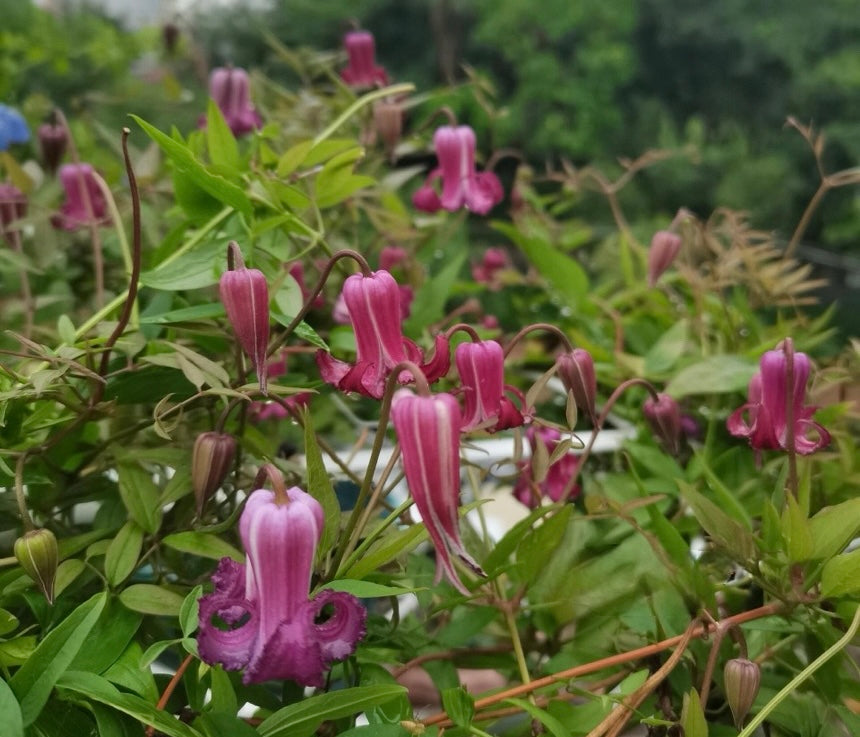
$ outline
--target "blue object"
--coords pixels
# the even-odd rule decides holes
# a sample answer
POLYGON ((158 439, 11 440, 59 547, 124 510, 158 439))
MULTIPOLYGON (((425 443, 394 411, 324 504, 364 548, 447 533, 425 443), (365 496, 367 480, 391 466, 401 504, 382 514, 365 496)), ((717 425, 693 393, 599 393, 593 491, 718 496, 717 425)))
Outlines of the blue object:
POLYGON ((11 144, 18 143, 24 143, 28 141, 30 137, 30 133, 25 120, 21 114, 13 108, 0 104, 0 150, 7 150, 11 144))

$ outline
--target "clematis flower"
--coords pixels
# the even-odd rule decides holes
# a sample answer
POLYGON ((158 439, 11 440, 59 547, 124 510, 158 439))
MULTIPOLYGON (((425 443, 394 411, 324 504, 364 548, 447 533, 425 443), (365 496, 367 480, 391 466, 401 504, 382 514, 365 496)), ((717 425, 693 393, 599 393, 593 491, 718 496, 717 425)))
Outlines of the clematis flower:
MULTIPOLYGON (((436 338, 433 358, 425 362, 423 354, 416 344, 403 336, 401 327, 402 303, 401 289, 388 271, 379 270, 368 275, 353 274, 345 280, 342 292, 343 300, 355 333, 356 345, 356 363, 350 364, 333 358, 327 351, 319 350, 315 356, 323 380, 345 392, 353 391, 378 399, 382 397, 386 379, 393 368, 402 361, 409 360, 419 365, 431 384, 446 374, 451 364, 447 338, 441 334, 436 338)), ((401 379, 404 383, 411 380, 410 373, 404 372, 401 379)))
POLYGON ((341 77, 350 87, 360 88, 373 87, 378 84, 383 86, 388 84, 388 76, 384 68, 375 64, 375 41, 373 35, 367 31, 351 31, 344 36, 344 44, 348 57, 348 66, 341 71, 341 77))
POLYGON ((30 137, 30 133, 24 118, 17 110, 0 103, 0 151, 4 151, 8 149, 11 144, 24 143, 28 141, 30 137))
POLYGON ((806 386, 811 366, 809 359, 803 352, 793 352, 789 339, 781 347, 764 353, 760 361, 760 371, 753 376, 748 386, 748 402, 734 412, 727 420, 727 428, 733 436, 746 438, 755 450, 788 449, 788 407, 790 403, 794 434, 794 452, 805 456, 829 445, 830 435, 825 428, 811 419, 816 407, 804 405, 806 386), (793 385, 789 386, 788 371, 790 359, 793 371, 793 385))
POLYGON ((297 487, 277 492, 259 488, 250 495, 240 518, 239 531, 247 557, 244 565, 227 558, 222 558, 213 577, 214 591, 200 599, 198 648, 201 659, 210 664, 220 663, 226 670, 244 670, 243 683, 248 684, 274 679, 289 679, 305 686, 324 686, 324 674, 332 662, 349 656, 365 633, 366 611, 354 596, 325 589, 312 598, 308 595, 315 552, 323 530, 323 509, 315 499, 297 487))
POLYGON ((504 355, 502 347, 497 341, 462 342, 455 350, 455 360, 464 394, 465 409, 461 431, 468 432, 477 429, 484 429, 493 432, 523 425, 530 417, 529 413, 523 414, 505 393, 506 389, 518 394, 522 405, 524 398, 518 390, 504 385, 504 355))
MULTIPOLYGON (((546 457, 551 456, 561 439, 561 433, 553 428, 541 426, 532 426, 525 432, 532 453, 529 459, 520 463, 520 471, 513 492, 516 499, 530 508, 537 508, 542 497, 548 497, 555 502, 560 500, 569 481, 579 465, 579 457, 568 452, 547 468, 538 468, 537 459, 543 455, 537 450, 540 444, 546 451, 546 457)), ((580 484, 575 484, 569 498, 576 498, 581 492, 580 484)))
POLYGON ((9 183, 2 183, 0 186, 0 237, 11 238, 14 233, 17 232, 17 228, 11 227, 14 222, 26 216, 27 208, 27 199, 23 192, 15 186, 9 183))
POLYGON ((504 193, 498 178, 491 172, 477 172, 475 168, 475 153, 476 143, 474 131, 468 126, 444 126, 437 129, 433 137, 439 166, 430 172, 425 183, 413 196, 413 204, 417 209, 427 212, 435 212, 441 209, 455 211, 464 207, 478 214, 485 214, 503 199, 504 193), (436 180, 442 178, 441 194, 437 194, 433 186, 436 180))
POLYGON ((486 285, 492 290, 496 290, 500 289, 502 285, 498 277, 499 272, 511 267, 510 259, 506 251, 501 248, 488 248, 484 253, 481 262, 472 266, 472 276, 475 281, 486 285))
POLYGON ((459 405, 452 395, 445 393, 422 397, 405 388, 396 392, 392 401, 391 417, 401 448, 402 463, 410 492, 436 550, 436 573, 434 583, 438 584, 443 576, 462 593, 469 594, 453 564, 452 555, 456 555, 472 570, 479 575, 485 574, 466 551, 460 539, 458 523, 458 501, 460 484, 459 433, 462 421, 459 405))
POLYGON ((265 276, 259 270, 246 268, 238 244, 232 240, 228 246, 228 270, 221 275, 219 287, 220 297, 238 340, 246 354, 250 357, 255 368, 261 392, 265 395, 267 390, 266 355, 269 333, 269 299, 268 288, 265 276))
POLYGON ((653 432, 670 453, 677 455, 680 449, 682 426, 681 414, 679 405, 672 397, 664 393, 659 393, 656 399, 649 396, 643 404, 643 413, 653 432))
MULTIPOLYGON (((235 136, 242 136, 262 126, 262 120, 250 100, 249 80, 247 72, 242 68, 222 67, 213 70, 210 76, 209 85, 209 95, 217 104, 228 126, 235 136)), ((205 114, 200 121, 201 127, 205 126, 205 114)))
POLYGON ((662 274, 671 266, 681 249, 682 241, 679 235, 667 230, 660 230, 653 235, 648 252, 648 278, 649 286, 653 288, 662 274))
POLYGON ((65 191, 66 199, 59 212, 52 217, 53 227, 71 231, 87 226, 94 222, 101 224, 107 221, 107 205, 103 194, 95 178, 95 173, 91 165, 85 163, 75 164, 64 164, 59 171, 59 177, 65 191))
POLYGON ((584 349, 578 348, 560 355, 556 360, 557 372, 566 390, 572 393, 577 407, 582 411, 587 412, 593 425, 597 427, 596 400, 597 385, 593 359, 590 353, 584 349))

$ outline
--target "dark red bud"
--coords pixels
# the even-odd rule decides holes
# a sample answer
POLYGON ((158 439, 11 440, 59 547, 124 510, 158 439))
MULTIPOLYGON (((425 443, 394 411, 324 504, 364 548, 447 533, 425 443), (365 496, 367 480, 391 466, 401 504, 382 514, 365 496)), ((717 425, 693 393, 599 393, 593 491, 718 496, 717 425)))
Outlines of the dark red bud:
POLYGON ((211 431, 200 434, 197 438, 193 447, 191 471, 193 490, 196 502, 198 516, 201 516, 206 503, 222 484, 228 473, 235 457, 236 442, 232 435, 211 431))
POLYGON ((52 175, 56 172, 67 149, 69 138, 67 128, 61 123, 44 123, 38 129, 37 134, 43 165, 52 175))
POLYGON ((656 400, 652 397, 647 398, 643 406, 643 413, 651 428, 654 433, 670 453, 677 455, 680 449, 681 427, 681 415, 679 406, 673 398, 666 394, 659 393, 656 400))
POLYGON ((584 349, 577 348, 570 352, 561 354, 556 361, 558 375, 567 391, 571 392, 578 408, 588 413, 592 423, 596 427, 597 423, 595 407, 597 388, 596 377, 593 360, 590 353, 584 349))

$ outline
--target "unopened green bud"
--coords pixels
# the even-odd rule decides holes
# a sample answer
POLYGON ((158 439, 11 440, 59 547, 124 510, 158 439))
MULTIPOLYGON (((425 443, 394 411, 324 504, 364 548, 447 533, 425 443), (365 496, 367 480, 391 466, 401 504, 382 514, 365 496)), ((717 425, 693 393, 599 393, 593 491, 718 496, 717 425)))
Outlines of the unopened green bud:
POLYGON ((221 485, 228 473, 235 457, 236 441, 231 435, 212 431, 203 433, 197 437, 193 448, 191 472, 192 476, 192 485, 197 507, 198 516, 200 516, 207 501, 221 485))
POLYGON ((746 716, 758 693, 761 679, 760 667, 756 663, 744 658, 736 658, 727 662, 724 671, 724 684, 726 696, 733 715, 736 727, 741 729, 746 716))
POLYGON ((56 538, 50 530, 44 529, 40 529, 27 532, 14 543, 14 554, 17 560, 24 570, 37 584, 49 603, 53 603, 55 578, 58 565, 58 546, 56 538))

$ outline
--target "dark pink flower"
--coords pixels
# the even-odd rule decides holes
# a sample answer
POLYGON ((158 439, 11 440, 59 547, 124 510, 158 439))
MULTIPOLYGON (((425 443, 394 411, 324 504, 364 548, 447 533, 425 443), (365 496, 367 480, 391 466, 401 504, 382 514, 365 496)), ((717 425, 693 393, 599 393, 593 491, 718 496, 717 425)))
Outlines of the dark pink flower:
POLYGON ((650 396, 645 401, 643 405, 643 413, 654 434, 663 444, 670 453, 676 456, 680 449, 681 433, 682 429, 680 407, 674 399, 665 393, 658 393, 656 400, 650 396))
POLYGON ((381 269, 389 272, 401 265, 408 259, 408 251, 402 247, 389 245, 382 248, 379 255, 379 265, 381 269))
MULTIPOLYGON (((493 432, 523 425, 531 415, 527 412, 525 418, 523 413, 506 394, 506 390, 519 394, 516 390, 504 384, 504 355, 502 347, 497 341, 462 342, 455 350, 455 361, 460 377, 465 406, 461 432, 467 432, 478 429, 482 429, 493 432)), ((520 394, 520 403, 524 402, 524 397, 520 394)))
POLYGON ((260 488, 250 495, 240 518, 239 531, 247 556, 245 565, 223 557, 212 579, 216 590, 200 599, 198 648, 201 659, 210 664, 220 663, 226 670, 244 670, 243 683, 248 684, 274 679, 291 679, 302 685, 318 687, 324 685, 324 674, 332 662, 349 656, 365 633, 366 611, 354 597, 346 593, 324 590, 311 599, 308 595, 315 553, 323 530, 323 509, 315 499, 296 486, 284 491, 287 500, 279 500, 274 492, 260 488), (325 609, 330 615, 322 622, 325 609))
POLYGON ((476 143, 474 131, 468 126, 442 126, 434 133, 434 144, 439 166, 429 174, 425 183, 413 196, 413 204, 417 209, 428 212, 434 212, 441 208, 450 211, 455 211, 464 207, 478 214, 485 214, 501 201, 504 195, 499 179, 490 172, 478 173, 475 168, 475 153, 476 143), (441 194, 437 196, 432 183, 441 178, 441 194))
POLYGON ((765 352, 760 361, 760 370, 750 381, 748 392, 748 402, 733 413, 727 420, 727 428, 732 435, 746 438, 755 450, 788 449, 788 408, 791 407, 794 435, 794 452, 806 456, 830 444, 830 435, 825 428, 811 419, 816 407, 804 405, 806 386, 811 367, 809 359, 804 353, 791 350, 790 344, 787 340, 779 349, 765 352), (789 354, 792 360, 793 378, 791 387, 788 378, 789 354))
POLYGON ((219 286, 220 297, 238 340, 244 351, 251 359, 257 375, 261 391, 265 396, 267 389, 266 357, 269 335, 269 299, 268 288, 265 276, 259 270, 246 268, 238 244, 233 240, 228 247, 228 270, 222 274, 219 286))
POLYGON ((670 231, 662 230, 656 232, 652 238, 648 253, 648 279, 650 287, 654 287, 662 273, 670 267, 679 253, 682 243, 680 236, 670 231))
MULTIPOLYGON (((566 453, 546 469, 541 469, 540 474, 544 477, 539 481, 535 480, 535 462, 538 444, 543 445, 546 450, 546 457, 551 456, 561 439, 561 433, 556 429, 543 426, 531 426, 525 434, 531 448, 531 457, 520 464, 521 470, 514 488, 513 492, 518 501, 531 508, 537 507, 544 496, 555 502, 560 500, 571 478, 576 471, 579 464, 579 458, 570 452, 566 453)), ((581 492, 581 487, 575 483, 570 494, 570 498, 576 498, 581 492)))
POLYGON ((366 31, 351 31, 344 36, 344 44, 348 57, 348 66, 341 71, 341 76, 346 83, 352 87, 361 88, 372 87, 378 84, 383 86, 388 84, 388 76, 384 68, 375 64, 375 41, 373 35, 366 31))
POLYGON ((484 253, 481 262, 472 266, 472 277, 477 282, 485 284, 492 289, 498 289, 502 286, 497 275, 502 271, 511 267, 511 261, 506 251, 501 248, 488 248, 484 253))
MULTIPOLYGON (((242 136, 262 126, 262 120, 250 100, 250 91, 248 74, 244 69, 229 67, 215 68, 210 75, 209 86, 210 97, 216 102, 228 126, 236 137, 242 136)), ((201 125, 205 127, 205 115, 201 120, 201 125)))
MULTIPOLYGON (((351 364, 335 359, 326 351, 317 351, 316 358, 323 380, 346 392, 354 391, 378 399, 382 397, 386 379, 393 368, 402 361, 409 360, 419 365, 431 384, 446 374, 450 366, 448 341, 443 334, 436 337, 433 359, 427 360, 415 343, 403 336, 401 327, 402 305, 401 289, 389 272, 380 269, 368 276, 353 274, 345 280, 342 293, 343 300, 355 333, 356 345, 356 362, 351 364)), ((405 371, 401 379, 405 382, 411 380, 410 373, 405 371)))
POLYGON ((91 165, 84 163, 63 165, 59 171, 59 177, 65 191, 66 199, 59 212, 52 217, 53 227, 68 230, 74 230, 94 223, 103 224, 107 218, 107 205, 103 194, 95 178, 95 173, 91 165))
POLYGON ((454 554, 478 575, 485 574, 464 548, 460 538, 458 522, 459 491, 460 487, 459 433, 462 422, 459 405, 452 395, 444 393, 428 396, 420 396, 407 389, 400 389, 394 396, 391 411, 392 420, 401 448, 401 459, 410 492, 436 550, 436 585, 444 577, 462 593, 470 593, 460 579, 452 561, 454 554))

